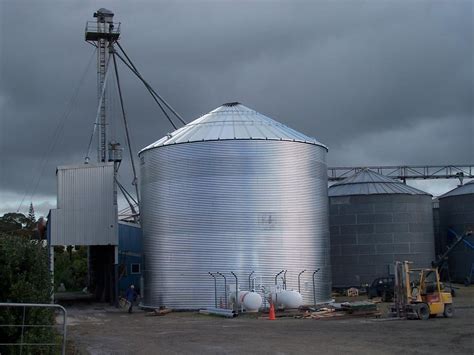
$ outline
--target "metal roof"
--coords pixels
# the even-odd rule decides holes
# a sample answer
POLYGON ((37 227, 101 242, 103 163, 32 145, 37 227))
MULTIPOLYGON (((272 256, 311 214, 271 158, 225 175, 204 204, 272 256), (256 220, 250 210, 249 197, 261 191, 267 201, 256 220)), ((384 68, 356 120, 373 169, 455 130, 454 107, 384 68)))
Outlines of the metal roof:
POLYGON ((359 172, 345 179, 344 180, 329 187, 329 197, 355 195, 391 194, 430 195, 425 192, 412 187, 392 178, 384 176, 368 169, 364 169, 359 172))
POLYGON ((292 141, 313 144, 327 148, 326 146, 315 139, 305 135, 284 125, 237 102, 232 102, 221 106, 195 120, 142 149, 140 153, 146 150, 162 146, 174 144, 204 141, 227 140, 245 140, 249 139, 258 140, 271 140, 292 141))
POLYGON ((446 193, 439 197, 440 199, 446 197, 461 195, 474 194, 474 180, 471 181, 461 186, 459 186, 452 190, 446 193))

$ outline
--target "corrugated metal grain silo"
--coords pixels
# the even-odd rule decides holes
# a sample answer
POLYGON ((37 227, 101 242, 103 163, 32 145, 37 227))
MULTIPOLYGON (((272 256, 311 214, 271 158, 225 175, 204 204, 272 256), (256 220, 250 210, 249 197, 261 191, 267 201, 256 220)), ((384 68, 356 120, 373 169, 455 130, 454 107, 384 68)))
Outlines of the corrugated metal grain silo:
POLYGON ((401 182, 366 169, 329 187, 332 275, 333 286, 356 286, 372 282, 377 277, 387 275, 395 261, 414 261, 414 267, 428 267, 434 258, 433 217, 431 195, 406 185, 401 182))
MULTIPOLYGON (((221 272, 227 275, 227 283, 234 282, 231 271, 237 274, 242 291, 248 289, 248 276, 253 271, 257 290, 262 284, 268 291, 274 284, 275 275, 282 270, 287 270, 287 288, 297 289, 297 274, 306 268, 301 280, 304 303, 313 304, 313 297, 311 276, 313 269, 322 268, 316 275, 316 295, 318 303, 328 301, 331 296, 329 248, 326 147, 319 142, 238 103, 228 103, 197 119, 145 148, 139 153, 141 165, 141 212, 144 237, 145 287, 144 305, 191 309, 214 306, 214 282, 207 272, 221 272)), ((218 291, 219 304, 224 295, 223 280, 219 278, 218 291)))
MULTIPOLYGON (((440 225, 440 231, 442 246, 445 248, 453 242, 455 235, 449 232, 449 228, 459 235, 469 231, 474 231, 474 180, 470 182, 458 187, 439 197, 440 225)), ((462 242, 457 246, 453 250, 448 256, 449 270, 452 280, 458 282, 464 282, 469 275, 474 264, 474 236, 472 235, 466 238, 466 242, 462 242)))

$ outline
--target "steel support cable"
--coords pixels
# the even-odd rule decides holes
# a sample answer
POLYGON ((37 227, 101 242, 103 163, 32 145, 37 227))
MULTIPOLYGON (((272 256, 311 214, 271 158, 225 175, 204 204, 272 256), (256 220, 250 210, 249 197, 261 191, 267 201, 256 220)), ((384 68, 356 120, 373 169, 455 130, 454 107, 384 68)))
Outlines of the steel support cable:
MULTIPOLYGON (((131 195, 129 199, 129 194, 120 182, 116 179, 115 178, 115 183, 116 181, 117 185, 121 191, 126 200, 130 207, 131 211, 135 216, 136 212, 136 211, 131 201, 130 202, 131 195)), ((135 202, 133 199, 133 198, 131 199, 135 202)))
POLYGON ((171 118, 162 105, 159 101, 159 100, 155 95, 152 90, 152 89, 141 77, 133 68, 119 53, 115 52, 115 54, 138 78, 142 81, 157 105, 158 105, 161 110, 165 116, 171 124, 176 131, 177 127, 174 123, 171 118))
POLYGON ((118 70, 117 64, 114 51, 112 51, 112 54, 116 79, 117 86, 119 95, 119 99, 121 107, 122 114, 126 135, 128 148, 131 161, 132 168, 134 177, 133 185, 135 186, 136 193, 138 205, 140 204, 139 192, 138 188, 136 168, 135 166, 133 154, 131 141, 129 133, 128 124, 126 119, 126 115, 124 106, 123 99, 118 70))
POLYGON ((187 124, 183 118, 174 110, 172 106, 151 87, 144 79, 141 75, 138 70, 124 50, 122 46, 117 42, 117 44, 120 49, 129 62, 133 68, 135 73, 144 83, 163 103, 180 121, 183 125, 187 124))
MULTIPOLYGON (((63 115, 62 114, 54 132, 53 133, 52 137, 49 141, 50 143, 49 150, 46 151, 39 168, 40 173, 37 177, 37 181, 30 197, 31 201, 35 195, 46 166, 59 139, 62 131, 67 120, 70 116, 71 112, 74 107, 80 90, 88 72, 96 53, 96 49, 95 49, 88 60, 84 70, 81 74, 78 84, 73 93, 67 105, 63 115)), ((17 212, 19 212, 27 195, 28 195, 33 185, 34 181, 36 175, 33 175, 31 180, 30 185, 24 194, 18 207, 17 212)))
POLYGON ((97 110, 96 117, 93 127, 88 146, 85 158, 85 163, 88 163, 90 159, 89 156, 92 145, 93 138, 96 131, 96 129, 99 124, 99 119, 101 112, 100 113, 103 103, 103 98, 104 100, 106 86, 109 72, 109 69, 110 55, 107 62, 107 72, 106 70, 104 81, 101 90, 101 94, 99 98, 99 102, 97 110))
POLYGON ((124 190, 124 194, 126 194, 133 202, 134 203, 138 206, 138 204, 134 197, 132 196, 118 180, 119 179, 115 179, 115 180, 119 187, 124 190))
POLYGON ((117 41, 117 45, 124 55, 129 62, 131 66, 133 69, 133 71, 145 85, 150 90, 160 99, 163 103, 178 119, 183 125, 184 125, 188 124, 186 122, 173 108, 164 98, 160 96, 142 76, 139 72, 138 70, 124 50, 122 46, 117 41))

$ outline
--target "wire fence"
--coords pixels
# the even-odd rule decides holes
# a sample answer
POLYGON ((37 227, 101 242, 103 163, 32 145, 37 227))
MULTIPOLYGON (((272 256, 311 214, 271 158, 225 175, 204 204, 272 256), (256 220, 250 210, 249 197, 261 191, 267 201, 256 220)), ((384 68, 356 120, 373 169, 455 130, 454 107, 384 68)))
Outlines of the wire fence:
POLYGON ((62 355, 66 355, 67 321, 67 312, 65 308, 60 305, 54 304, 12 303, 0 303, 0 355, 3 349, 7 353, 28 354, 33 353, 51 353, 56 354, 58 349, 62 355), (62 314, 62 323, 57 323, 55 316, 58 311, 62 314), (44 348, 50 349, 52 351, 44 352, 44 348))

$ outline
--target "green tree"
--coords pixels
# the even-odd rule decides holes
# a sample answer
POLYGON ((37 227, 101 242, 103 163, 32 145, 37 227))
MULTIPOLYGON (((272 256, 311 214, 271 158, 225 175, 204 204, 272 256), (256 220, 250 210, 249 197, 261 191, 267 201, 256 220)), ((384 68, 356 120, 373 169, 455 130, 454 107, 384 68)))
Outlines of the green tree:
POLYGON ((30 219, 21 213, 13 212, 11 213, 7 213, 0 217, 0 233, 19 236, 21 237, 32 238, 34 233, 33 229, 35 224, 32 224, 30 219))
POLYGON ((28 219, 24 214, 20 213, 16 213, 12 212, 14 213, 7 213, 0 217, 0 232, 8 233, 11 232, 15 232, 21 230, 27 226, 28 224, 28 219))
POLYGON ((30 208, 28 210, 28 218, 32 226, 33 225, 37 222, 36 221, 35 210, 33 206, 33 202, 30 203, 30 208))
MULTIPOLYGON (((49 270, 47 249, 42 242, 35 241, 16 235, 0 234, 0 301, 4 302, 25 303, 49 303, 51 295, 51 276, 49 270)), ((24 329, 23 341, 29 343, 48 343, 55 342, 55 333, 52 328, 33 327, 24 329)), ((24 316, 26 323, 35 325, 46 324, 54 325, 54 315, 51 310, 38 308, 36 309, 27 309, 24 316)), ((0 308, 0 324, 22 324, 23 310, 19 308, 0 308)), ((0 343, 18 343, 21 338, 21 328, 13 327, 0 327, 0 343)), ((53 349, 32 346, 23 350, 24 353, 33 354, 46 354, 53 353, 53 349)), ((19 347, 10 347, 4 348, 0 347, 0 353, 19 353, 19 347)))

